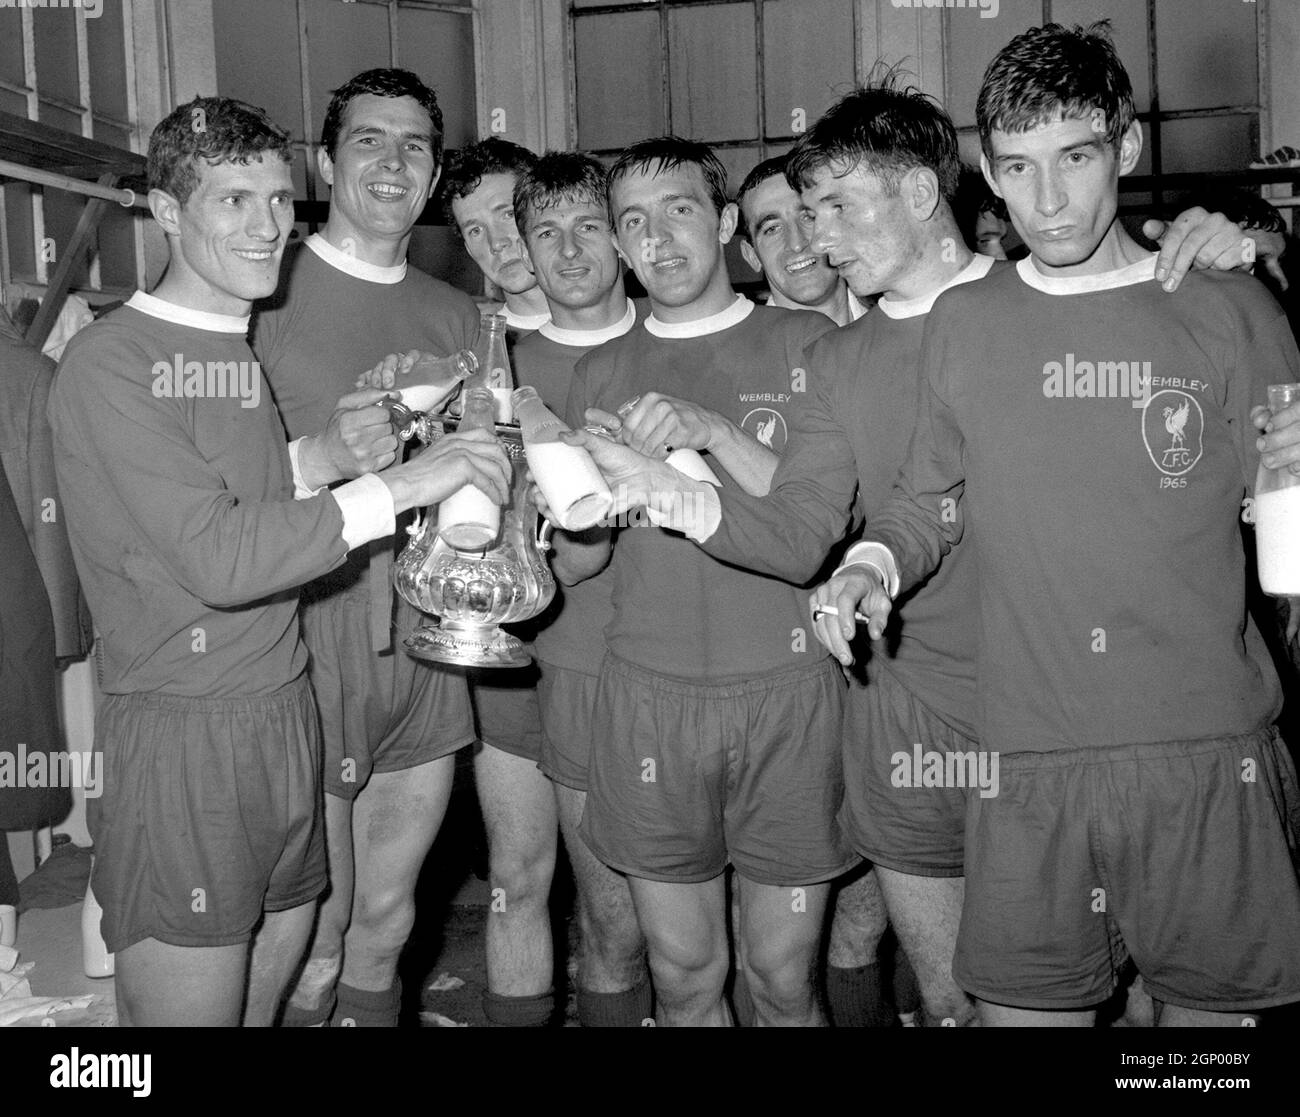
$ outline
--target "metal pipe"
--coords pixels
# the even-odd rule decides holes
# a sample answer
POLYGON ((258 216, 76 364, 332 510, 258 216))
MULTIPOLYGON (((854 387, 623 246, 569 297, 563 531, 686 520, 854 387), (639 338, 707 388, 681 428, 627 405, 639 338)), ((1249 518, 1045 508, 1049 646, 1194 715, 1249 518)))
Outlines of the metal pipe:
POLYGON ((59 174, 45 171, 0 159, 0 178, 10 178, 52 187, 73 193, 114 202, 126 208, 144 205, 143 199, 132 190, 125 188, 110 188, 59 174))

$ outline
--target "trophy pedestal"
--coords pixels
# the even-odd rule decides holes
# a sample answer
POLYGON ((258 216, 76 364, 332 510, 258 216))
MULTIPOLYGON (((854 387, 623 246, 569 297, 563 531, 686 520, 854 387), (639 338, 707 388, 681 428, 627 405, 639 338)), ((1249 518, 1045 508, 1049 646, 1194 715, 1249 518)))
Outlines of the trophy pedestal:
POLYGON ((494 625, 443 620, 440 624, 425 624, 416 629, 403 643, 408 653, 420 659, 458 666, 496 668, 523 667, 532 664, 532 658, 520 640, 494 625))

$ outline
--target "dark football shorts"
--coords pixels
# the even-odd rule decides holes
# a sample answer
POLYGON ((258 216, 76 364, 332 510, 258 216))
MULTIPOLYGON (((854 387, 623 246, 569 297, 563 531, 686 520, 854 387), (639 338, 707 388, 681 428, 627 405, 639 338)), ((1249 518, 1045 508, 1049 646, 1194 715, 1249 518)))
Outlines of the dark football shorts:
POLYGON ((398 598, 393 647, 382 654, 372 650, 368 601, 362 596, 337 593, 303 603, 301 611, 303 638, 311 654, 310 673, 319 708, 324 747, 323 783, 326 792, 343 799, 353 800, 374 772, 394 772, 414 768, 445 756, 474 741, 472 710, 464 671, 416 659, 405 652, 401 641, 426 618, 403 599, 398 598))
POLYGON ((325 888, 327 876, 319 777, 320 745, 317 713, 306 675, 272 694, 254 698, 199 699, 150 694, 106 695, 97 716, 96 747, 104 755, 103 796, 88 800, 88 820, 95 847, 92 887, 104 911, 101 929, 107 948, 114 953, 147 938, 185 947, 215 947, 247 942, 264 911, 286 910, 315 900, 325 888))
POLYGON ((757 884, 797 886, 830 880, 858 862, 840 831, 836 818, 842 799, 841 745, 843 677, 832 659, 751 679, 702 683, 653 673, 607 654, 597 688, 588 798, 580 833, 597 857, 617 870, 649 880, 692 883, 716 878, 730 861, 741 875, 757 884))
POLYGON ((539 672, 535 664, 525 668, 499 669, 472 669, 469 674, 474 711, 477 719, 478 737, 484 744, 518 757, 535 762, 539 760, 542 750, 542 730, 538 686, 539 672))
POLYGON ((1130 956, 1153 998, 1183 1007, 1214 1012, 1244 1012, 1300 1000, 1300 886, 1297 882, 1298 792, 1294 765, 1274 730, 1268 729, 1237 737, 1001 756, 999 795, 968 798, 965 902, 953 970, 957 983, 977 998, 1014 1007, 1061 1011, 1096 1006, 1112 993, 1121 967, 1130 956))
POLYGON ((588 787, 588 769, 593 743, 592 729, 598 677, 587 673, 542 662, 538 691, 543 731, 539 767, 548 778, 566 787, 585 792, 588 787))
POLYGON ((885 666, 873 665, 868 685, 851 682, 846 700, 844 738, 845 798, 839 821, 853 846, 866 857, 884 868, 916 876, 951 877, 962 876, 967 787, 978 783, 978 745, 947 724, 919 702, 885 666), (932 780, 928 765, 936 755, 944 762, 944 781, 932 780), (950 771, 960 778, 954 782, 946 778, 950 771), (968 758, 977 757, 973 770, 968 758))

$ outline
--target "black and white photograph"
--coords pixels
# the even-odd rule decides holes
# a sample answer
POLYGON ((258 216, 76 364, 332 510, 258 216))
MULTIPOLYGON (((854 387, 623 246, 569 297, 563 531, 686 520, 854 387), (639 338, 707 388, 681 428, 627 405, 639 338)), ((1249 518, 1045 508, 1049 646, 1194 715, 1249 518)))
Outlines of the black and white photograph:
MULTIPOLYGON (((867 1028, 863 1056, 925 1073, 934 1052, 1058 1052, 1090 1071, 1099 1096, 1249 1092, 1300 1027, 1300 111, 1300 1, 1239 0, 0 0, 0 1027, 51 1031, 27 1083, 158 1098, 177 1028, 867 1028), (1078 1039, 928 1042, 908 1028, 1090 1028, 1078 1039), (1191 1042, 1154 1037, 1166 1028, 1219 1029, 1191 1042)), ((228 1048, 330 1058, 306 1036, 228 1048)))

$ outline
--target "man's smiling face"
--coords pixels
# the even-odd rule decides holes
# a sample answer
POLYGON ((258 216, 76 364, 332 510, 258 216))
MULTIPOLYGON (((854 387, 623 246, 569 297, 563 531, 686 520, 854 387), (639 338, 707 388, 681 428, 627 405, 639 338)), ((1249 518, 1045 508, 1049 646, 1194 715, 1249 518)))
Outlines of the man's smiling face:
POLYGON ((825 256, 812 252, 811 247, 813 216, 781 174, 768 178, 746 193, 741 203, 749 231, 749 243, 742 242, 742 252, 750 264, 762 271, 770 287, 791 304, 814 307, 830 299, 839 281, 838 275, 828 264, 825 256))
POLYGON ((331 223, 342 238, 352 236, 362 245, 373 240, 390 241, 408 236, 433 192, 439 172, 434 159, 433 126, 427 111, 412 97, 385 97, 362 93, 347 103, 332 160, 322 149, 318 157, 322 175, 331 188, 331 223))
POLYGON ((537 282, 548 299, 566 307, 578 309, 596 305, 609 296, 620 275, 621 266, 612 240, 604 200, 577 199, 572 201, 564 200, 533 212, 525 239, 537 282))

